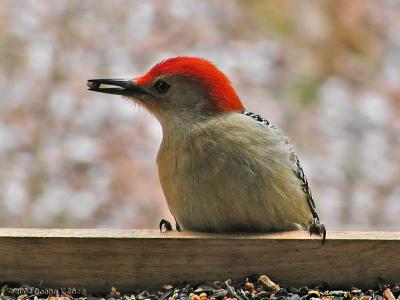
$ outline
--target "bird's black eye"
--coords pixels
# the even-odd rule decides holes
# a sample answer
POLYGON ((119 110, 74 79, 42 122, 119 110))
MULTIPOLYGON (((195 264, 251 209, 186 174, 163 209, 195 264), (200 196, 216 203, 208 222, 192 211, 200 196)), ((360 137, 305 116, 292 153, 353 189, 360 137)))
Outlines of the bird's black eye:
POLYGON ((162 80, 157 80, 154 84, 154 86, 159 93, 166 93, 169 89, 171 86, 166 82, 162 80))

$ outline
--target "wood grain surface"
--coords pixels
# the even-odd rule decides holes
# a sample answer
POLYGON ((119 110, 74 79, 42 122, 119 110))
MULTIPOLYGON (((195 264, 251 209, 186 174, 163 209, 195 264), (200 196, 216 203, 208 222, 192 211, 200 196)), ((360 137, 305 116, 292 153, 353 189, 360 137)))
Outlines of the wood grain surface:
POLYGON ((239 279, 251 274, 267 274, 274 282, 296 286, 319 284, 325 281, 333 288, 346 288, 353 286, 364 288, 376 287, 379 276, 391 282, 400 282, 400 232, 328 232, 326 245, 322 246, 319 237, 309 237, 307 233, 298 231, 268 234, 239 234, 227 235, 186 232, 171 232, 162 234, 154 230, 55 229, 17 229, 5 228, 0 230, 0 282, 10 281, 38 286, 55 287, 74 287, 83 288, 89 291, 108 291, 112 285, 124 292, 138 287, 147 288, 157 288, 164 284, 184 280, 194 283, 230 278, 239 279))

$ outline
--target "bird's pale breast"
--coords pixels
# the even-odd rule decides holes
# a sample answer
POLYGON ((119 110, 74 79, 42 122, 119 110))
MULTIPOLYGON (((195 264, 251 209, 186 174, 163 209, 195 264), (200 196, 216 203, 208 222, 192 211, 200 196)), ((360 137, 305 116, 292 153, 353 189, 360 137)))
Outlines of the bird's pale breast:
POLYGON ((305 226, 313 219, 299 181, 294 172, 294 165, 290 158, 290 147, 277 132, 268 128, 241 114, 233 113, 207 121, 199 126, 189 127, 179 134, 172 135, 165 133, 158 157, 159 176, 164 193, 172 213, 182 228, 190 230, 216 232, 239 231, 267 231, 296 229, 296 224, 305 226))

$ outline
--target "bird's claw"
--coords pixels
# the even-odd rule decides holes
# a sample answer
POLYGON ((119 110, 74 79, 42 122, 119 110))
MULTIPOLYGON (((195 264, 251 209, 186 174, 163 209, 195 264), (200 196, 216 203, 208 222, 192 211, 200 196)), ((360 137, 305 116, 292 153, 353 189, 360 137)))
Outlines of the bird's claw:
POLYGON ((161 219, 161 220, 159 224, 159 228, 161 233, 163 233, 163 228, 165 228, 165 232, 172 231, 172 226, 170 222, 164 219, 161 219))
MULTIPOLYGON (((163 228, 165 228, 165 232, 172 231, 172 226, 170 222, 162 218, 159 224, 159 228, 161 233, 163 233, 163 228)), ((178 224, 175 219, 175 227, 178 232, 182 231, 181 230, 181 228, 179 224, 178 224)))
POLYGON ((322 236, 322 244, 323 246, 326 240, 326 229, 324 224, 320 222, 317 218, 314 218, 311 222, 308 229, 310 236, 313 234, 323 235, 322 236))

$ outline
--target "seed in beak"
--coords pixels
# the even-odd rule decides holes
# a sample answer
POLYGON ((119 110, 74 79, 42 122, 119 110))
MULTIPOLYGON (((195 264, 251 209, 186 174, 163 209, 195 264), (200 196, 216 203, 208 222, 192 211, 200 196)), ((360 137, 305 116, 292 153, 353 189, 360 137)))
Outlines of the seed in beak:
POLYGON ((99 88, 101 84, 97 82, 93 81, 89 81, 88 80, 87 85, 90 89, 97 89, 99 88))

